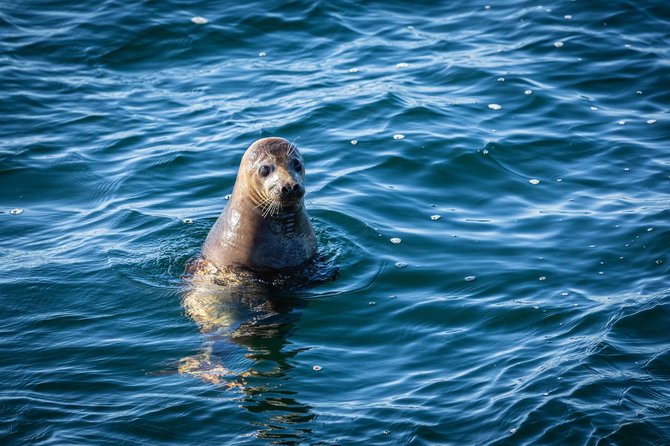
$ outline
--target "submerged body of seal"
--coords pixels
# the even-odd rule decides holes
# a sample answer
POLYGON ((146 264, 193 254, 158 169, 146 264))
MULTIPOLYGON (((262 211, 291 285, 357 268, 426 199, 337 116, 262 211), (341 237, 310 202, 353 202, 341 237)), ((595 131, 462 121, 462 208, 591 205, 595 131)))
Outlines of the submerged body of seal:
POLYGON ((317 250, 316 238, 304 205, 304 162, 296 146, 281 138, 264 138, 252 144, 243 155, 231 197, 207 236, 199 258, 186 268, 191 277, 190 284, 183 297, 183 304, 187 313, 210 338, 202 354, 182 359, 179 372, 198 376, 210 382, 221 382, 221 376, 233 374, 213 346, 219 340, 219 350, 228 350, 226 346, 236 339, 235 331, 245 324, 243 315, 252 311, 254 323, 276 314, 276 304, 272 298, 272 287, 259 278, 305 264, 315 257, 317 250))

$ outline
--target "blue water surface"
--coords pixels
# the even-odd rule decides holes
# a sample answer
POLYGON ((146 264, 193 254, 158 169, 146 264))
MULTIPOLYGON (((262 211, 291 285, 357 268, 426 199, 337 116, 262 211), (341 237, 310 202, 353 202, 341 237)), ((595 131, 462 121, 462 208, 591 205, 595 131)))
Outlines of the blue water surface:
POLYGON ((29 0, 0 3, 0 332, 0 440, 6 445, 349 444, 382 445, 670 445, 670 42, 670 6, 662 1, 355 2, 351 1, 219 2, 164 0, 83 2, 29 0), (240 313, 236 335, 219 340, 226 366, 246 369, 245 378, 214 383, 179 371, 180 360, 199 354, 209 341, 182 307, 184 265, 196 255, 232 188, 243 151, 256 139, 277 135, 295 142, 306 160, 307 205, 324 259, 321 281, 276 295, 280 307, 261 323, 240 313))

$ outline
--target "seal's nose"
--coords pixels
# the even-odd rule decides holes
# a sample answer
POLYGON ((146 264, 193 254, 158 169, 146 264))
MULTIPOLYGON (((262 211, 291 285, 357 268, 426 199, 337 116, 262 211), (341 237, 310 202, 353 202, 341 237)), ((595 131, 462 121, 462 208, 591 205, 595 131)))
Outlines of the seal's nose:
POLYGON ((294 183, 287 183, 282 186, 281 191, 283 196, 293 196, 295 197, 300 196, 304 193, 304 189, 302 185, 296 182, 294 183))

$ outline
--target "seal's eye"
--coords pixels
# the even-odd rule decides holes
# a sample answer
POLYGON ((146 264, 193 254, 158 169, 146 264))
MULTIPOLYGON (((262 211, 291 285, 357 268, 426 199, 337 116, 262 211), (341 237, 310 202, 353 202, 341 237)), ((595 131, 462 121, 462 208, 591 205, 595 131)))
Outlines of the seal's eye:
POLYGON ((294 159, 293 162, 293 166, 295 171, 297 172, 301 172, 302 168, 302 164, 301 163, 298 159, 294 159))
POLYGON ((266 165, 262 165, 259 170, 259 174, 263 177, 267 177, 270 173, 270 167, 266 165))

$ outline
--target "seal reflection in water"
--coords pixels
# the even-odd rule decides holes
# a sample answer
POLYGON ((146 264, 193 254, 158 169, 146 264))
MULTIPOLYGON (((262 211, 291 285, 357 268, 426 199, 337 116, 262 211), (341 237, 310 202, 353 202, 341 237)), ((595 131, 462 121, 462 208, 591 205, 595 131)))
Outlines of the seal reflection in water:
POLYGON ((183 304, 187 313, 209 337, 202 354, 182 359, 178 371, 200 377, 204 380, 217 383, 228 377, 245 378, 250 372, 231 371, 231 367, 238 368, 244 367, 232 358, 242 356, 231 354, 231 350, 256 329, 264 331, 276 329, 277 317, 291 312, 286 303, 292 299, 272 298, 277 293, 273 283, 280 272, 303 265, 315 257, 317 251, 316 238, 304 206, 304 165, 302 157, 295 146, 282 138, 264 138, 252 144, 243 155, 232 194, 228 203, 211 229, 203 246, 201 256, 185 269, 191 281, 183 297, 183 304))

